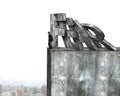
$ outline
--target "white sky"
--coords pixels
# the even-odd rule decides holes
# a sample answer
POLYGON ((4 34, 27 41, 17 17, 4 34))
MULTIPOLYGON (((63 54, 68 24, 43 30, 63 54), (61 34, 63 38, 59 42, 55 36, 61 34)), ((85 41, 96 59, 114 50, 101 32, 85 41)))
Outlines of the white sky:
POLYGON ((66 13, 68 17, 72 17, 82 23, 90 23, 95 25, 102 29, 106 36, 106 39, 114 45, 116 46, 120 46, 120 10, 120 0, 58 0, 6 0, 0 0, 0 79, 15 80, 24 80, 37 81, 46 80, 46 73, 47 67, 46 69, 47 59, 47 32, 48 32, 50 28, 49 27, 50 23, 49 16, 50 13, 66 13))

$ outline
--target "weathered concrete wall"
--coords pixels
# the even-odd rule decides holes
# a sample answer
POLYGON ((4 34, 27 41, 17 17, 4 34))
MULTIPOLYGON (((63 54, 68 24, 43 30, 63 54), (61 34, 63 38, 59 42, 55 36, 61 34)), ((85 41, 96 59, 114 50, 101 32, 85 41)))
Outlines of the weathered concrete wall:
POLYGON ((105 50, 97 51, 90 51, 86 50, 82 51, 77 51, 65 49, 53 49, 49 50, 48 48, 48 79, 47 77, 48 83, 48 96, 120 96, 120 51, 109 51, 105 50))

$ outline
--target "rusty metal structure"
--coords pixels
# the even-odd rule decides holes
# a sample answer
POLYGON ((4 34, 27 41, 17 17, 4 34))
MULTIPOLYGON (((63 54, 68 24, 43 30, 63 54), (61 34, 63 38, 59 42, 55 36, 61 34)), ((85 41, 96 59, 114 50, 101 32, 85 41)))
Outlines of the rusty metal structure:
POLYGON ((65 47, 67 48, 71 48, 77 50, 82 50, 84 46, 83 44, 84 42, 86 46, 91 50, 95 50, 95 51, 99 50, 103 46, 110 50, 116 50, 116 48, 110 43, 106 40, 105 41, 105 36, 101 29, 94 25, 85 23, 80 23, 76 20, 73 20, 73 18, 67 18, 65 13, 60 13, 56 14, 51 14, 50 17, 50 31, 53 38, 53 41, 49 41, 51 44, 52 48, 57 48, 58 46, 58 36, 62 36, 64 43, 65 47), (70 40, 73 39, 73 42, 70 40))

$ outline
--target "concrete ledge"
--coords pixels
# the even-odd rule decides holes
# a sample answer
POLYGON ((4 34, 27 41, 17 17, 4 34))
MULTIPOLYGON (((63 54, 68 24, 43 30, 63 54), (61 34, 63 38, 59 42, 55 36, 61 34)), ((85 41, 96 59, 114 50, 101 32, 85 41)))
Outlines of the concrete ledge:
MULTIPOLYGON (((58 51, 62 51, 60 50, 65 51, 77 51, 77 50, 69 48, 61 47, 57 47, 59 48, 53 49, 46 48, 52 51, 55 51, 53 50, 58 51)), ((104 47, 102 48, 101 48, 97 51, 111 51, 113 50, 108 50, 108 49, 104 47)), ((91 50, 86 47, 84 47, 83 50, 80 51, 93 51, 95 50, 91 50)), ((116 51, 120 51, 120 46, 119 48, 118 46, 116 51)))

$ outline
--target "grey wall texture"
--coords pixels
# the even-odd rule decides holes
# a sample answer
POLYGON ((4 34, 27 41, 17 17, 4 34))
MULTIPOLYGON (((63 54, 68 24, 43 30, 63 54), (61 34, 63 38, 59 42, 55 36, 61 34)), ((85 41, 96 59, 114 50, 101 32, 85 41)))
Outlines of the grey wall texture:
POLYGON ((120 96, 120 51, 110 51, 103 49, 104 50, 95 51, 85 50, 81 51, 77 51, 69 49, 48 49, 48 53, 47 78, 48 89, 47 92, 48 92, 47 96, 120 96))

